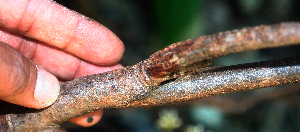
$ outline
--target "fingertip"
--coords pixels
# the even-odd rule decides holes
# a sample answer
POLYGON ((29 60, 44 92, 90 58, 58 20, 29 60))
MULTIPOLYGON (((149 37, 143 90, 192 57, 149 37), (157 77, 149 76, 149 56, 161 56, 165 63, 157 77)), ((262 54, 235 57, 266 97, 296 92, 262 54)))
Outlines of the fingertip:
POLYGON ((53 75, 43 69, 38 66, 37 67, 37 77, 36 84, 34 92, 34 97, 39 103, 39 107, 46 107, 54 103, 59 94, 60 88, 60 86, 57 78, 53 75))
POLYGON ((102 61, 106 63, 106 65, 113 65, 119 62, 122 58, 125 51, 125 47, 122 41, 110 30, 105 27, 106 28, 105 31, 107 32, 102 35, 107 35, 109 39, 107 39, 107 41, 103 43, 103 47, 104 45, 106 50, 101 51, 99 51, 103 53, 102 61))
POLYGON ((94 111, 96 112, 89 113, 83 116, 74 118, 69 120, 71 122, 75 124, 79 125, 83 127, 89 127, 94 125, 99 122, 103 114, 103 110, 98 110, 100 111, 94 111))

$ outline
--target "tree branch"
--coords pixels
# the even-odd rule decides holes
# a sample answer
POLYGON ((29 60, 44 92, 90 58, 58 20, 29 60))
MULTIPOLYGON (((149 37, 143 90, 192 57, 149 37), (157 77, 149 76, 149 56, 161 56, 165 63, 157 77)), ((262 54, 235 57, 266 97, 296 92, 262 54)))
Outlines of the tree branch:
POLYGON ((160 105, 164 105, 213 96, 235 92, 287 84, 299 82, 300 59, 299 57, 249 64, 225 67, 214 67, 200 68, 210 64, 210 59, 232 53, 258 49, 283 46, 296 44, 300 42, 300 23, 282 23, 276 25, 264 26, 264 25, 251 28, 229 31, 176 43, 165 48, 151 55, 150 58, 130 67, 122 68, 104 73, 87 76, 69 82, 61 86, 61 92, 56 102, 51 106, 47 108, 39 110, 22 107, 4 102, 0 102, 2 108, 7 108, 1 110, 0 120, 2 131, 43 131, 47 130, 58 131, 62 122, 75 117, 100 109, 109 108, 150 107, 160 105))
POLYGON ((292 57, 283 59, 260 62, 232 66, 220 67, 212 67, 200 69, 196 72, 188 76, 180 77, 177 79, 161 85, 147 97, 143 99, 132 102, 127 107, 146 107, 146 108, 159 105, 164 105, 183 102, 191 100, 199 99, 204 98, 236 92, 269 87, 274 87, 276 86, 294 83, 298 83, 300 78, 300 57, 292 57))

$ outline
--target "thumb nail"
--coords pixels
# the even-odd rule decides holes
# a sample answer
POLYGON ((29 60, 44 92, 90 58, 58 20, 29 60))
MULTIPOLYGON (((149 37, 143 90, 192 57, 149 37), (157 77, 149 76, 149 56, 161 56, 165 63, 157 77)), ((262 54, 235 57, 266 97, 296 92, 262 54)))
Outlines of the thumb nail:
POLYGON ((58 80, 55 76, 46 71, 38 66, 37 67, 38 71, 36 85, 34 93, 34 96, 37 101, 40 102, 43 107, 46 107, 52 104, 56 101, 56 99, 58 96, 60 88, 58 80))

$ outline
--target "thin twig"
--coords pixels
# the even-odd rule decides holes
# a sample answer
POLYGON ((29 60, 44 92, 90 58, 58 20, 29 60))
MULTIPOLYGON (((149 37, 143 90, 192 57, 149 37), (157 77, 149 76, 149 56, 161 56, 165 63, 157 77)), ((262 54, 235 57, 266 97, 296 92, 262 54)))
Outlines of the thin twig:
POLYGON ((199 71, 189 76, 184 76, 165 84, 161 85, 147 97, 141 100, 134 101, 127 106, 130 107, 146 107, 146 108, 159 105, 163 105, 177 103, 192 100, 204 98, 236 92, 269 87, 273 87, 286 84, 297 83, 300 81, 300 57, 292 57, 283 59, 268 61, 254 63, 239 65, 223 67, 211 67, 207 68, 199 69, 199 71))

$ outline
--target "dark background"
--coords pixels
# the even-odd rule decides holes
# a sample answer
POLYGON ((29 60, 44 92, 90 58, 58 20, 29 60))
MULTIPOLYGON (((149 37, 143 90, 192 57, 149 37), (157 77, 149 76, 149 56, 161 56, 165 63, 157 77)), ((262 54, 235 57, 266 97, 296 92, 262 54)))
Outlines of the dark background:
MULTIPOLYGON (((123 41, 126 50, 123 58, 120 63, 125 66, 133 65, 144 59, 148 58, 154 52, 170 44, 203 35, 211 34, 223 31, 258 25, 300 20, 300 1, 296 0, 193 0, 186 1, 180 0, 151 0, 147 1, 135 0, 75 0, 69 1, 57 0, 57 2, 69 8, 94 19, 110 29, 123 41)), ((95 126, 88 128, 83 128, 66 122, 62 126, 71 132, 91 131, 118 132, 122 131, 141 132, 163 131, 163 129, 157 125, 160 118, 167 113, 172 114, 171 110, 178 114, 178 119, 183 123, 175 131, 229 131, 233 132, 262 131, 282 131, 286 132, 293 131, 300 131, 300 110, 299 85, 296 84, 280 87, 249 91, 214 97, 173 105, 164 106, 147 109, 141 108, 119 109, 106 109, 100 122, 95 126)), ((214 59, 212 64, 218 66, 239 64, 299 55, 299 46, 293 46, 281 48, 244 52, 214 59)), ((166 122, 171 122, 172 119, 167 119, 166 122)), ((176 117, 175 113, 172 117, 176 117)))

